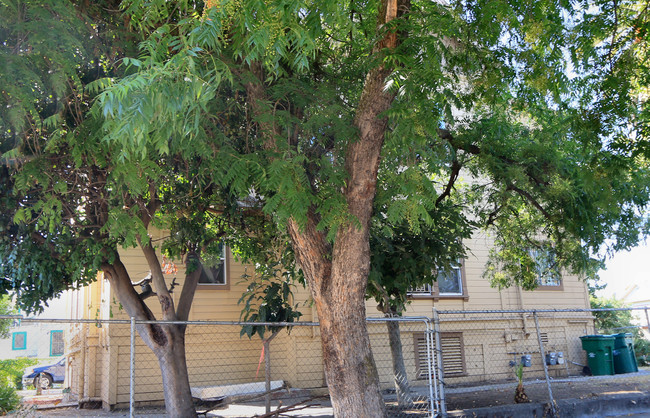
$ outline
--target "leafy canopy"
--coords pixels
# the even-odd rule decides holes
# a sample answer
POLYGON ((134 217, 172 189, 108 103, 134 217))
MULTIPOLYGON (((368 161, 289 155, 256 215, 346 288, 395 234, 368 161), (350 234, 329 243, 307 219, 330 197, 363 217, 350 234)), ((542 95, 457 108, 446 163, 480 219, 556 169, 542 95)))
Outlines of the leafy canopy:
MULTIPOLYGON (((61 2, 43 4, 3 2, 1 57, 17 78, 2 73, 2 124, 2 159, 12 167, 2 174, 2 228, 11 229, 3 248, 2 290, 21 289, 29 305, 92 277, 104 253, 95 237, 109 238, 110 245, 133 245, 145 226, 137 212, 153 201, 153 195, 172 196, 176 190, 188 205, 199 195, 216 196, 214 205, 226 213, 252 196, 275 229, 281 232, 290 218, 304 228, 311 217, 332 242, 340 225, 351 220, 343 193, 348 177, 345 152, 359 135, 354 125, 367 72, 381 64, 391 70, 385 89, 396 94, 389 110, 375 205, 380 219, 398 230, 407 226, 411 232, 455 230, 440 250, 452 255, 454 240, 480 227, 491 227, 497 244, 487 274, 496 284, 529 283, 527 252, 512 250, 552 245, 559 267, 593 276, 605 251, 629 248, 648 230, 646 215, 649 195, 647 8, 643 2, 457 1, 446 3, 413 0, 405 16, 376 29, 379 2, 225 0, 217 2, 126 0, 119 7, 107 1, 91 5, 61 2), (373 51, 373 46, 388 30, 405 35, 397 48, 373 51), (100 223, 91 208, 108 208, 100 223), (30 254, 14 268, 9 261, 21 254, 30 254), (62 33, 58 45, 46 33, 62 33), (465 178, 469 188, 458 188, 457 179, 465 178), (49 245, 33 240, 35 232, 49 245)), ((403 235, 383 229, 386 237, 403 235)))

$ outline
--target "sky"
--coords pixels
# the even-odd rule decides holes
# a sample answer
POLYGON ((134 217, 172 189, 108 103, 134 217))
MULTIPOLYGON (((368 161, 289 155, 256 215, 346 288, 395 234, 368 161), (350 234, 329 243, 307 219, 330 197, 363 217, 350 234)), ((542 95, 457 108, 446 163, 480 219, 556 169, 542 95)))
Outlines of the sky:
POLYGON ((625 251, 617 253, 607 262, 607 269, 600 272, 601 281, 607 284, 606 288, 596 293, 598 296, 607 297, 616 296, 619 300, 629 294, 626 300, 632 302, 644 300, 646 301, 650 300, 650 243, 645 243, 629 251, 625 251))

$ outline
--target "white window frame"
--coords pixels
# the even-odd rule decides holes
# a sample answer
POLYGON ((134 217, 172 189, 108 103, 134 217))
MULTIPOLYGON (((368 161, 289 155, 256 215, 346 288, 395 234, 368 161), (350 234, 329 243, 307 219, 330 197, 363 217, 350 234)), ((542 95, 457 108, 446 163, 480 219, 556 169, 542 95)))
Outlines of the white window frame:
POLYGON ((438 281, 431 283, 424 284, 420 286, 409 289, 407 293, 408 297, 415 299, 429 299, 433 298, 434 300, 445 299, 462 299, 465 301, 469 300, 465 272, 465 265, 464 260, 459 260, 457 264, 453 268, 459 280, 460 289, 460 293, 454 292, 440 293, 438 281))
MULTIPOLYGON (((222 253, 220 257, 220 264, 223 268, 223 283, 201 282, 199 278, 198 289, 220 289, 227 290, 230 288, 230 284, 228 270, 228 247, 224 244, 222 244, 222 253)), ((206 273, 206 267, 202 262, 201 266, 202 272, 202 278, 206 273)), ((214 271, 218 266, 210 267, 210 270, 214 271)))
POLYGON ((554 260, 555 258, 552 248, 543 247, 545 248, 529 248, 528 252, 534 261, 535 262, 537 289, 544 290, 563 290, 563 281, 562 276, 557 266, 550 266, 546 267, 541 265, 541 260, 554 260), (547 254, 542 258, 542 252, 547 254))

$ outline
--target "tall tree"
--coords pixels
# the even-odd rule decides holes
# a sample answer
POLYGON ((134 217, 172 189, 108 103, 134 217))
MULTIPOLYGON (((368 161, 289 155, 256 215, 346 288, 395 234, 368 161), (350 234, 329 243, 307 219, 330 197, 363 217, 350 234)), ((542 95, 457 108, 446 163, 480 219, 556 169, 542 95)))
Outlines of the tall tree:
POLYGON ((129 0, 125 7, 131 19, 149 38, 142 46, 138 74, 123 79, 101 96, 109 139, 121 143, 128 154, 136 156, 147 146, 165 153, 169 143, 182 142, 190 148, 210 138, 220 137, 218 179, 240 198, 254 195, 282 229, 288 232, 299 264, 310 287, 320 323, 326 374, 336 416, 383 416, 384 410, 365 324, 364 300, 370 263, 369 229, 375 195, 387 206, 385 213, 390 221, 405 219, 416 229, 434 224, 428 211, 455 193, 455 182, 463 172, 474 179, 468 209, 481 225, 499 226, 498 244, 489 273, 496 283, 525 282, 529 275, 515 267, 528 256, 507 251, 513 243, 531 246, 552 245, 558 263, 575 271, 593 272, 598 262, 590 258, 609 237, 612 249, 633 246, 646 221, 641 214, 648 202, 647 111, 642 94, 647 85, 645 55, 648 15, 643 3, 587 3, 575 8, 571 3, 515 1, 505 2, 462 1, 446 3, 392 0, 338 4, 321 1, 214 1, 198 3, 129 0), (246 124, 237 126, 246 138, 244 153, 232 152, 226 130, 234 127, 201 110, 213 101, 221 101, 224 85, 230 86, 239 99, 246 124), (179 106, 179 96, 193 98, 188 107, 179 106))
MULTIPOLYGON (((163 159, 156 153, 141 153, 138 160, 125 163, 119 144, 101 141, 102 113, 91 111, 94 94, 111 77, 130 72, 128 59, 122 60, 124 53, 136 47, 137 35, 123 28, 123 15, 118 12, 119 3, 82 4, 55 2, 5 2, 0 5, 2 20, 2 63, 9 71, 0 76, 3 103, 9 111, 1 114, 2 163, 0 170, 0 229, 0 292, 16 294, 19 306, 28 312, 41 310, 43 301, 60 295, 62 291, 94 281, 100 269, 110 282, 112 290, 129 316, 141 320, 156 320, 151 303, 157 299, 162 320, 187 321, 204 260, 218 251, 229 226, 221 221, 218 212, 237 212, 236 205, 219 197, 200 160, 200 150, 195 150, 191 165, 173 147, 163 159), (172 231, 164 251, 185 260, 186 272, 176 307, 172 296, 176 284, 165 281, 160 256, 147 232, 153 226, 172 231), (119 248, 139 247, 150 269, 148 282, 139 293, 132 282, 143 278, 130 276, 119 254, 119 248)), ((195 416, 185 357, 185 326, 176 324, 150 324, 137 326, 138 333, 159 360, 167 411, 172 416, 195 416)))
POLYGON ((369 227, 376 197, 388 221, 406 220, 415 231, 435 224, 429 212, 453 196, 457 179, 464 175, 472 179, 466 209, 479 225, 498 226, 497 245, 488 275, 497 283, 527 282, 528 253, 509 249, 531 246, 552 246, 557 264, 575 271, 593 272, 598 262, 590 258, 606 242, 612 250, 636 244, 640 232, 648 232, 643 214, 648 202, 648 166, 647 49, 648 7, 645 1, 586 1, 580 4, 546 1, 461 1, 377 0, 342 4, 318 0, 277 0, 199 1, 128 0, 123 2, 123 18, 143 40, 138 57, 128 60, 133 72, 109 81, 92 115, 103 122, 104 143, 118 144, 120 160, 135 164, 154 159, 151 155, 178 156, 189 164, 209 158, 213 183, 236 199, 255 199, 280 230, 287 233, 312 294, 319 318, 327 380, 336 416, 383 416, 384 409, 365 324, 364 301, 370 264, 369 227))

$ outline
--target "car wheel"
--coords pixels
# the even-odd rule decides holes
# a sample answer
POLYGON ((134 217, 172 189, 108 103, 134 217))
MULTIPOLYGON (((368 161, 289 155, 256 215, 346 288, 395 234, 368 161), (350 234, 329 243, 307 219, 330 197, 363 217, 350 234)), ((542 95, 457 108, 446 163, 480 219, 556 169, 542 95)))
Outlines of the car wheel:
POLYGON ((44 389, 48 389, 52 387, 53 381, 52 377, 48 374, 42 373, 41 375, 34 378, 34 387, 38 388, 40 385, 40 388, 44 389))

